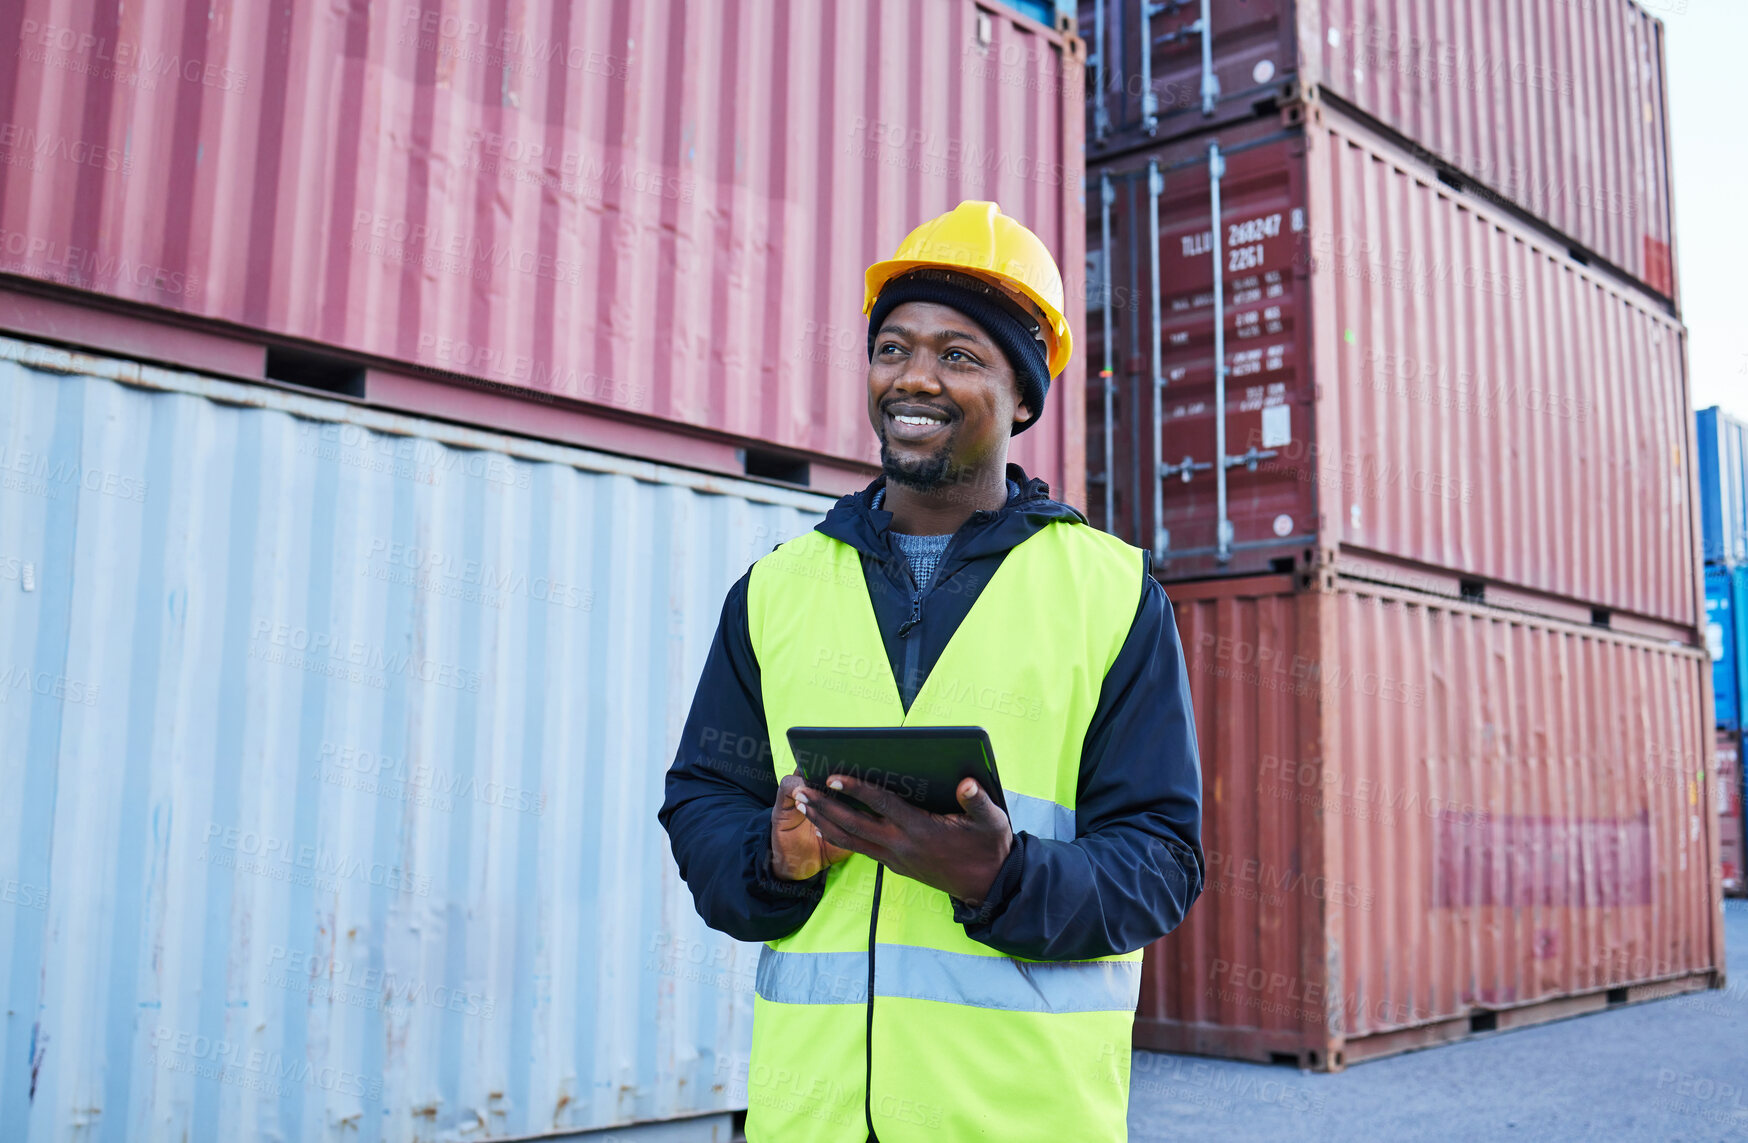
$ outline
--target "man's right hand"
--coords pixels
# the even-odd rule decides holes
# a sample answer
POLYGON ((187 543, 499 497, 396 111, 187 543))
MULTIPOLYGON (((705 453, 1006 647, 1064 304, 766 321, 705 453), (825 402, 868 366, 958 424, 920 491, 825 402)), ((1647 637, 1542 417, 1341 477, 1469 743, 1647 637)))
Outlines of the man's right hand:
POLYGON ((851 855, 849 850, 827 844, 809 820, 797 808, 797 795, 806 803, 805 781, 798 772, 781 780, 772 815, 772 871, 780 879, 795 881, 805 880, 851 855))

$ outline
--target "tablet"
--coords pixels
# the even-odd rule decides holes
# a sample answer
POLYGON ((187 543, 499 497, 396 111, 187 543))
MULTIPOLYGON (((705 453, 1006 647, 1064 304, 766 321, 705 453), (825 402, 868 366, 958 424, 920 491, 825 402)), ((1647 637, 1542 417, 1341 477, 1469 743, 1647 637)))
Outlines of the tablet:
POLYGON ((950 727, 792 727, 786 735, 801 773, 810 786, 827 791, 826 778, 841 775, 880 785, 922 809, 941 814, 964 813, 956 797, 957 785, 967 777, 975 778, 995 804, 1007 810, 988 735, 981 726, 950 727))

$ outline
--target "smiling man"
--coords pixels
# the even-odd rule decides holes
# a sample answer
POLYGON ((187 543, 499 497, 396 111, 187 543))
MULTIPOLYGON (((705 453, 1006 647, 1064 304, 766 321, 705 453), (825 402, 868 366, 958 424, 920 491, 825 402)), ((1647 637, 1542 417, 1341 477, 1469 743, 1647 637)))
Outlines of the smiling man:
POLYGON ((739 939, 764 942, 757 973, 747 1132, 752 1143, 1125 1139, 1131 1030, 1143 947, 1177 925, 1202 888, 1199 771, 1187 676, 1170 605, 1141 552, 1097 530, 1007 459, 1010 437, 1036 424, 1072 349, 1059 270, 1040 239, 989 202, 967 202, 911 232, 893 259, 867 269, 864 312, 869 314, 868 414, 881 444, 882 478, 840 501, 814 530, 762 558, 729 593, 671 772, 660 818, 704 922, 739 939), (936 815, 851 777, 809 790, 795 769, 785 731, 802 726, 983 726, 991 740, 1008 812, 969 778, 956 791, 962 813, 936 815))

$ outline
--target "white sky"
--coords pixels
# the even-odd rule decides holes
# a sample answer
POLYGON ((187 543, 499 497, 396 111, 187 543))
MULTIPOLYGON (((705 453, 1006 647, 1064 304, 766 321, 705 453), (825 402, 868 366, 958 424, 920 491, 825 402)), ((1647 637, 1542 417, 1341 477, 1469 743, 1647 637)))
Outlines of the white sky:
POLYGON ((1696 409, 1720 404, 1739 418, 1748 419, 1748 102, 1742 94, 1748 77, 1748 0, 1641 0, 1665 22, 1675 191, 1677 264, 1684 319, 1690 330, 1689 359, 1696 409))

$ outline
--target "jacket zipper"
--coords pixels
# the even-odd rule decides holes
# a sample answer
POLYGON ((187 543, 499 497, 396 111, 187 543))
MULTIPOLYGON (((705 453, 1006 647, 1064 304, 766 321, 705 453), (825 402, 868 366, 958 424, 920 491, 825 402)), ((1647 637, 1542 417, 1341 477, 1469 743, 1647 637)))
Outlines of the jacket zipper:
POLYGON ((907 637, 921 621, 924 592, 917 587, 914 570, 909 569, 907 561, 906 574, 911 586, 912 604, 910 615, 897 631, 897 636, 905 645, 904 666, 900 681, 901 700, 907 712, 921 684, 916 679, 920 656, 920 640, 912 640, 907 637))
POLYGON ((869 930, 865 1052, 865 1118, 870 1143, 878 1143, 872 1120, 871 1106, 872 1052, 872 1040, 875 988, 876 937, 883 878, 884 865, 877 865, 869 930))
POLYGON ((912 605, 910 615, 897 631, 897 637, 906 643, 904 674, 901 680, 901 693, 909 690, 909 697, 904 703, 907 713, 910 703, 921 688, 921 682, 916 680, 920 656, 920 642, 908 640, 909 633, 921 622, 923 603, 926 595, 934 590, 943 581, 943 574, 960 536, 956 533, 949 541, 938 561, 927 592, 918 587, 914 572, 905 560, 906 575, 911 585, 912 605))
POLYGON ((921 620, 921 598, 920 593, 916 598, 913 608, 913 618, 900 628, 898 633, 905 646, 904 665, 902 681, 903 697, 903 704, 907 713, 921 687, 921 682, 916 678, 920 667, 920 639, 907 639, 908 632, 921 620))

